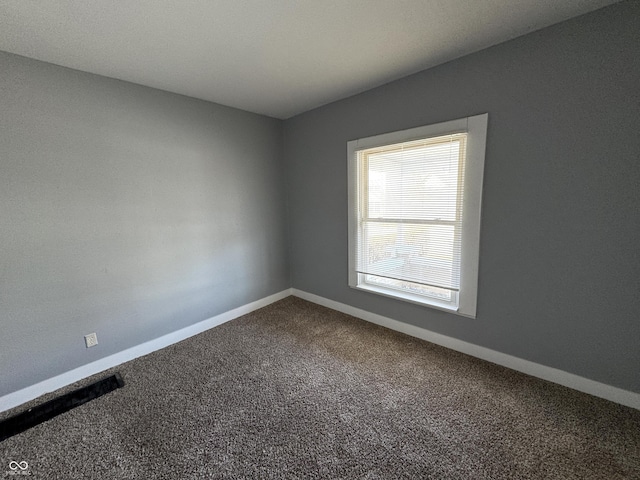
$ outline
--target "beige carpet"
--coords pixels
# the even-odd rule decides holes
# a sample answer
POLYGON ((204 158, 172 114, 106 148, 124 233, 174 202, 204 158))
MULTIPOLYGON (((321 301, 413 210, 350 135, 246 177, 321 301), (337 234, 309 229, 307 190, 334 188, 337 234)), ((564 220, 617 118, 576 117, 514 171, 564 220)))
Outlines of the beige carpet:
MULTIPOLYGON (((187 478, 314 479, 640 479, 640 411, 586 395, 363 322, 352 317, 291 297, 180 343, 117 367, 126 386, 0 443, 0 476, 10 477, 9 461, 28 461, 27 473, 35 478, 58 479, 183 479, 187 478)), ((90 383, 90 378, 58 393, 90 383)), ((23 410, 23 406, 0 417, 23 410)))

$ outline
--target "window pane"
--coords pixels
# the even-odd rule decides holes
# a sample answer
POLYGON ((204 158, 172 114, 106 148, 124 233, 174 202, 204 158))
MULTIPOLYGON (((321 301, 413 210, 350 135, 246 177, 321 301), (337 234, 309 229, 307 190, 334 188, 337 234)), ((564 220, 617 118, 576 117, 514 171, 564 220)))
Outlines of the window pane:
POLYGON ((390 288, 396 290, 407 293, 431 297, 443 301, 448 302, 452 301, 453 292, 451 290, 427 286, 411 282, 399 280, 380 277, 373 275, 365 275, 364 283, 380 287, 390 288))
POLYGON ((451 225, 440 225, 375 222, 362 222, 362 240, 359 255, 359 271, 375 275, 457 290, 459 280, 458 269, 459 260, 454 250, 454 237, 455 227, 451 225))
POLYGON ((450 140, 430 145, 404 148, 387 151, 366 153, 368 185, 367 206, 369 218, 440 220, 455 221, 458 207, 459 172, 461 140, 450 140))

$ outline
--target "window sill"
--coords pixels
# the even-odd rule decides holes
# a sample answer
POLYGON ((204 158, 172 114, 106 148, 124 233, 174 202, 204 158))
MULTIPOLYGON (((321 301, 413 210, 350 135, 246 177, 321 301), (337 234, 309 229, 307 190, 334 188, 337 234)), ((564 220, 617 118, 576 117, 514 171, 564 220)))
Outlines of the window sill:
POLYGON ((451 313, 468 318, 475 318, 459 312, 458 307, 443 302, 439 302, 435 299, 430 299, 420 296, 381 287, 374 286, 366 284, 362 284, 358 285, 350 285, 351 288, 395 299, 446 312, 451 313))

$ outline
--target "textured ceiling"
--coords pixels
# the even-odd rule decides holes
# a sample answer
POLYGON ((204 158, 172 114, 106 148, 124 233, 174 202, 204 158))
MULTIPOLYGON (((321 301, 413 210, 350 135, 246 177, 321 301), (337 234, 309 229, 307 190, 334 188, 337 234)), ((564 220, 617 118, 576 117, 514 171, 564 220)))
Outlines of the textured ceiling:
POLYGON ((286 118, 521 35, 616 2, 609 0, 133 0, 0 0, 0 50, 56 64, 207 100, 278 118, 286 118))

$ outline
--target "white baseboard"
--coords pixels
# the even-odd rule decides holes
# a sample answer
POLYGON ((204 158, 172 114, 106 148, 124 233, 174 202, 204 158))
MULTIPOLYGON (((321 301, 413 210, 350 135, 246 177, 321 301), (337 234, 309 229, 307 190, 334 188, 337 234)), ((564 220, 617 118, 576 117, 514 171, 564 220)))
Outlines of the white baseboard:
POLYGON ((487 361, 605 399, 640 410, 640 394, 597 382, 577 375, 522 359, 427 330, 296 289, 287 289, 280 292, 221 314, 198 323, 77 368, 7 395, 0 397, 0 412, 7 410, 45 394, 136 358, 166 347, 292 295, 390 329, 446 347, 487 361))
POLYGON ((58 389, 136 358, 150 353, 186 339, 282 299, 291 295, 291 289, 287 289, 280 292, 247 304, 171 333, 135 346, 35 384, 4 396, 0 397, 0 412, 4 411, 36 398, 44 394, 58 389))
POLYGON ((393 330, 460 352, 542 379, 640 410, 640 394, 615 387, 560 370, 466 342, 363 310, 303 291, 296 289, 291 289, 293 295, 309 301, 393 330))

